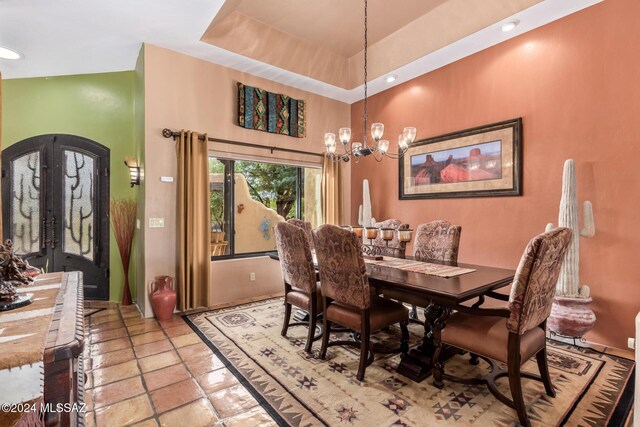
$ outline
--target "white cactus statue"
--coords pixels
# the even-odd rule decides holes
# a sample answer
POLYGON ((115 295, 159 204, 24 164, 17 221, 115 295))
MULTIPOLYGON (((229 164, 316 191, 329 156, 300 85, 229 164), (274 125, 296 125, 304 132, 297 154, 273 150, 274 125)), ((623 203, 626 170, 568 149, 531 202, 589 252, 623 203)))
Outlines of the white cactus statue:
MULTIPOLYGON (((589 298, 590 289, 587 285, 579 286, 579 241, 580 237, 592 238, 595 234, 595 228, 592 205, 590 201, 584 201, 583 206, 583 228, 579 229, 577 189, 574 159, 567 159, 564 164, 562 191, 558 221, 558 226, 570 228, 573 232, 572 240, 567 251, 556 287, 556 295, 560 296, 589 298)), ((549 230, 554 227, 551 222, 545 229, 549 230)))
MULTIPOLYGON (((369 183, 367 179, 363 179, 363 204, 359 206, 358 224, 364 227, 369 227, 375 224, 376 220, 372 216, 371 201, 369 187, 369 183)), ((362 239, 364 244, 371 244, 371 240, 368 239, 363 235, 362 239)))
POLYGON ((376 222, 374 217, 372 217, 371 201, 369 187, 369 183, 367 179, 363 179, 363 205, 359 205, 359 209, 358 224, 364 227, 367 227, 372 225, 376 222))

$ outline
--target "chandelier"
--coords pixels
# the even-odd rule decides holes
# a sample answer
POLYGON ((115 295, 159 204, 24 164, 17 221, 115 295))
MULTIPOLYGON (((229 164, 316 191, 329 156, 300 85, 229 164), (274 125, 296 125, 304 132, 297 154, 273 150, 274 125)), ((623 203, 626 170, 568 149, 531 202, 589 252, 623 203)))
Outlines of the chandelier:
POLYGON ((393 153, 389 152, 389 140, 382 139, 384 131, 384 123, 373 123, 371 126, 371 135, 374 142, 370 146, 367 142, 367 64, 368 42, 368 27, 367 23, 368 13, 368 0, 364 0, 364 101, 363 124, 363 142, 353 142, 349 149, 349 143, 351 139, 351 128, 345 127, 339 129, 338 137, 343 146, 344 150, 344 154, 336 154, 336 137, 335 133, 325 133, 324 138, 327 153, 332 160, 348 162, 352 156, 356 162, 362 157, 366 157, 372 155, 378 162, 382 161, 385 156, 394 159, 401 159, 409 147, 409 146, 415 139, 417 131, 415 127, 405 127, 402 132, 398 137, 398 149, 397 153, 393 153))

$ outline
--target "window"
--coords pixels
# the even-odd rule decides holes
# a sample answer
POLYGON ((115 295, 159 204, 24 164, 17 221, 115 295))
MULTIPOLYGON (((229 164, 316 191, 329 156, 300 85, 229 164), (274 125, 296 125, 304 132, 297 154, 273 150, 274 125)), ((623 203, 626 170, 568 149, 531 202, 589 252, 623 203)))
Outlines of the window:
POLYGON ((225 160, 209 158, 210 182, 211 242, 211 256, 224 258, 268 252, 276 249, 273 227, 279 222, 292 218, 298 218, 310 222, 314 228, 321 223, 320 191, 321 169, 242 160, 225 160))

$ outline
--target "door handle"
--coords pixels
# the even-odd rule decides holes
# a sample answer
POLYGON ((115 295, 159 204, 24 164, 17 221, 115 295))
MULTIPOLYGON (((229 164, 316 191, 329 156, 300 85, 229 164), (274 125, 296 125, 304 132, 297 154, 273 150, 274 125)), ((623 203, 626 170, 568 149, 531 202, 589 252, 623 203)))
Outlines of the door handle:
POLYGON ((58 242, 55 238, 55 229, 56 221, 55 216, 52 216, 51 221, 50 219, 51 235, 51 249, 55 249, 56 245, 58 242))
POLYGON ((45 248, 49 245, 51 249, 55 249, 57 243, 59 243, 55 238, 55 228, 56 220, 54 215, 49 220, 43 219, 44 230, 44 234, 45 239, 43 242, 42 247, 45 248))
POLYGON ((46 249, 47 246, 51 243, 51 239, 47 238, 48 232, 48 227, 47 225, 48 221, 46 217, 44 217, 42 221, 43 239, 41 245, 41 249, 46 249))

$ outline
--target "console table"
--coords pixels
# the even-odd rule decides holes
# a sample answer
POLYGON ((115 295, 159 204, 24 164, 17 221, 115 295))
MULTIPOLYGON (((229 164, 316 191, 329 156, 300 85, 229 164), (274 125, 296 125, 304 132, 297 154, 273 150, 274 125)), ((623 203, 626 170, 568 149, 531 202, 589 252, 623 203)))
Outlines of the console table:
POLYGON ((84 377, 82 356, 84 345, 84 324, 83 281, 81 272, 41 274, 32 285, 19 287, 18 292, 33 293, 34 301, 29 305, 0 314, 0 379, 3 383, 0 392, 0 402, 13 404, 13 410, 0 412, 0 425, 37 425, 84 426, 84 401, 83 397, 84 377), (25 408, 36 408, 25 412, 25 408))

